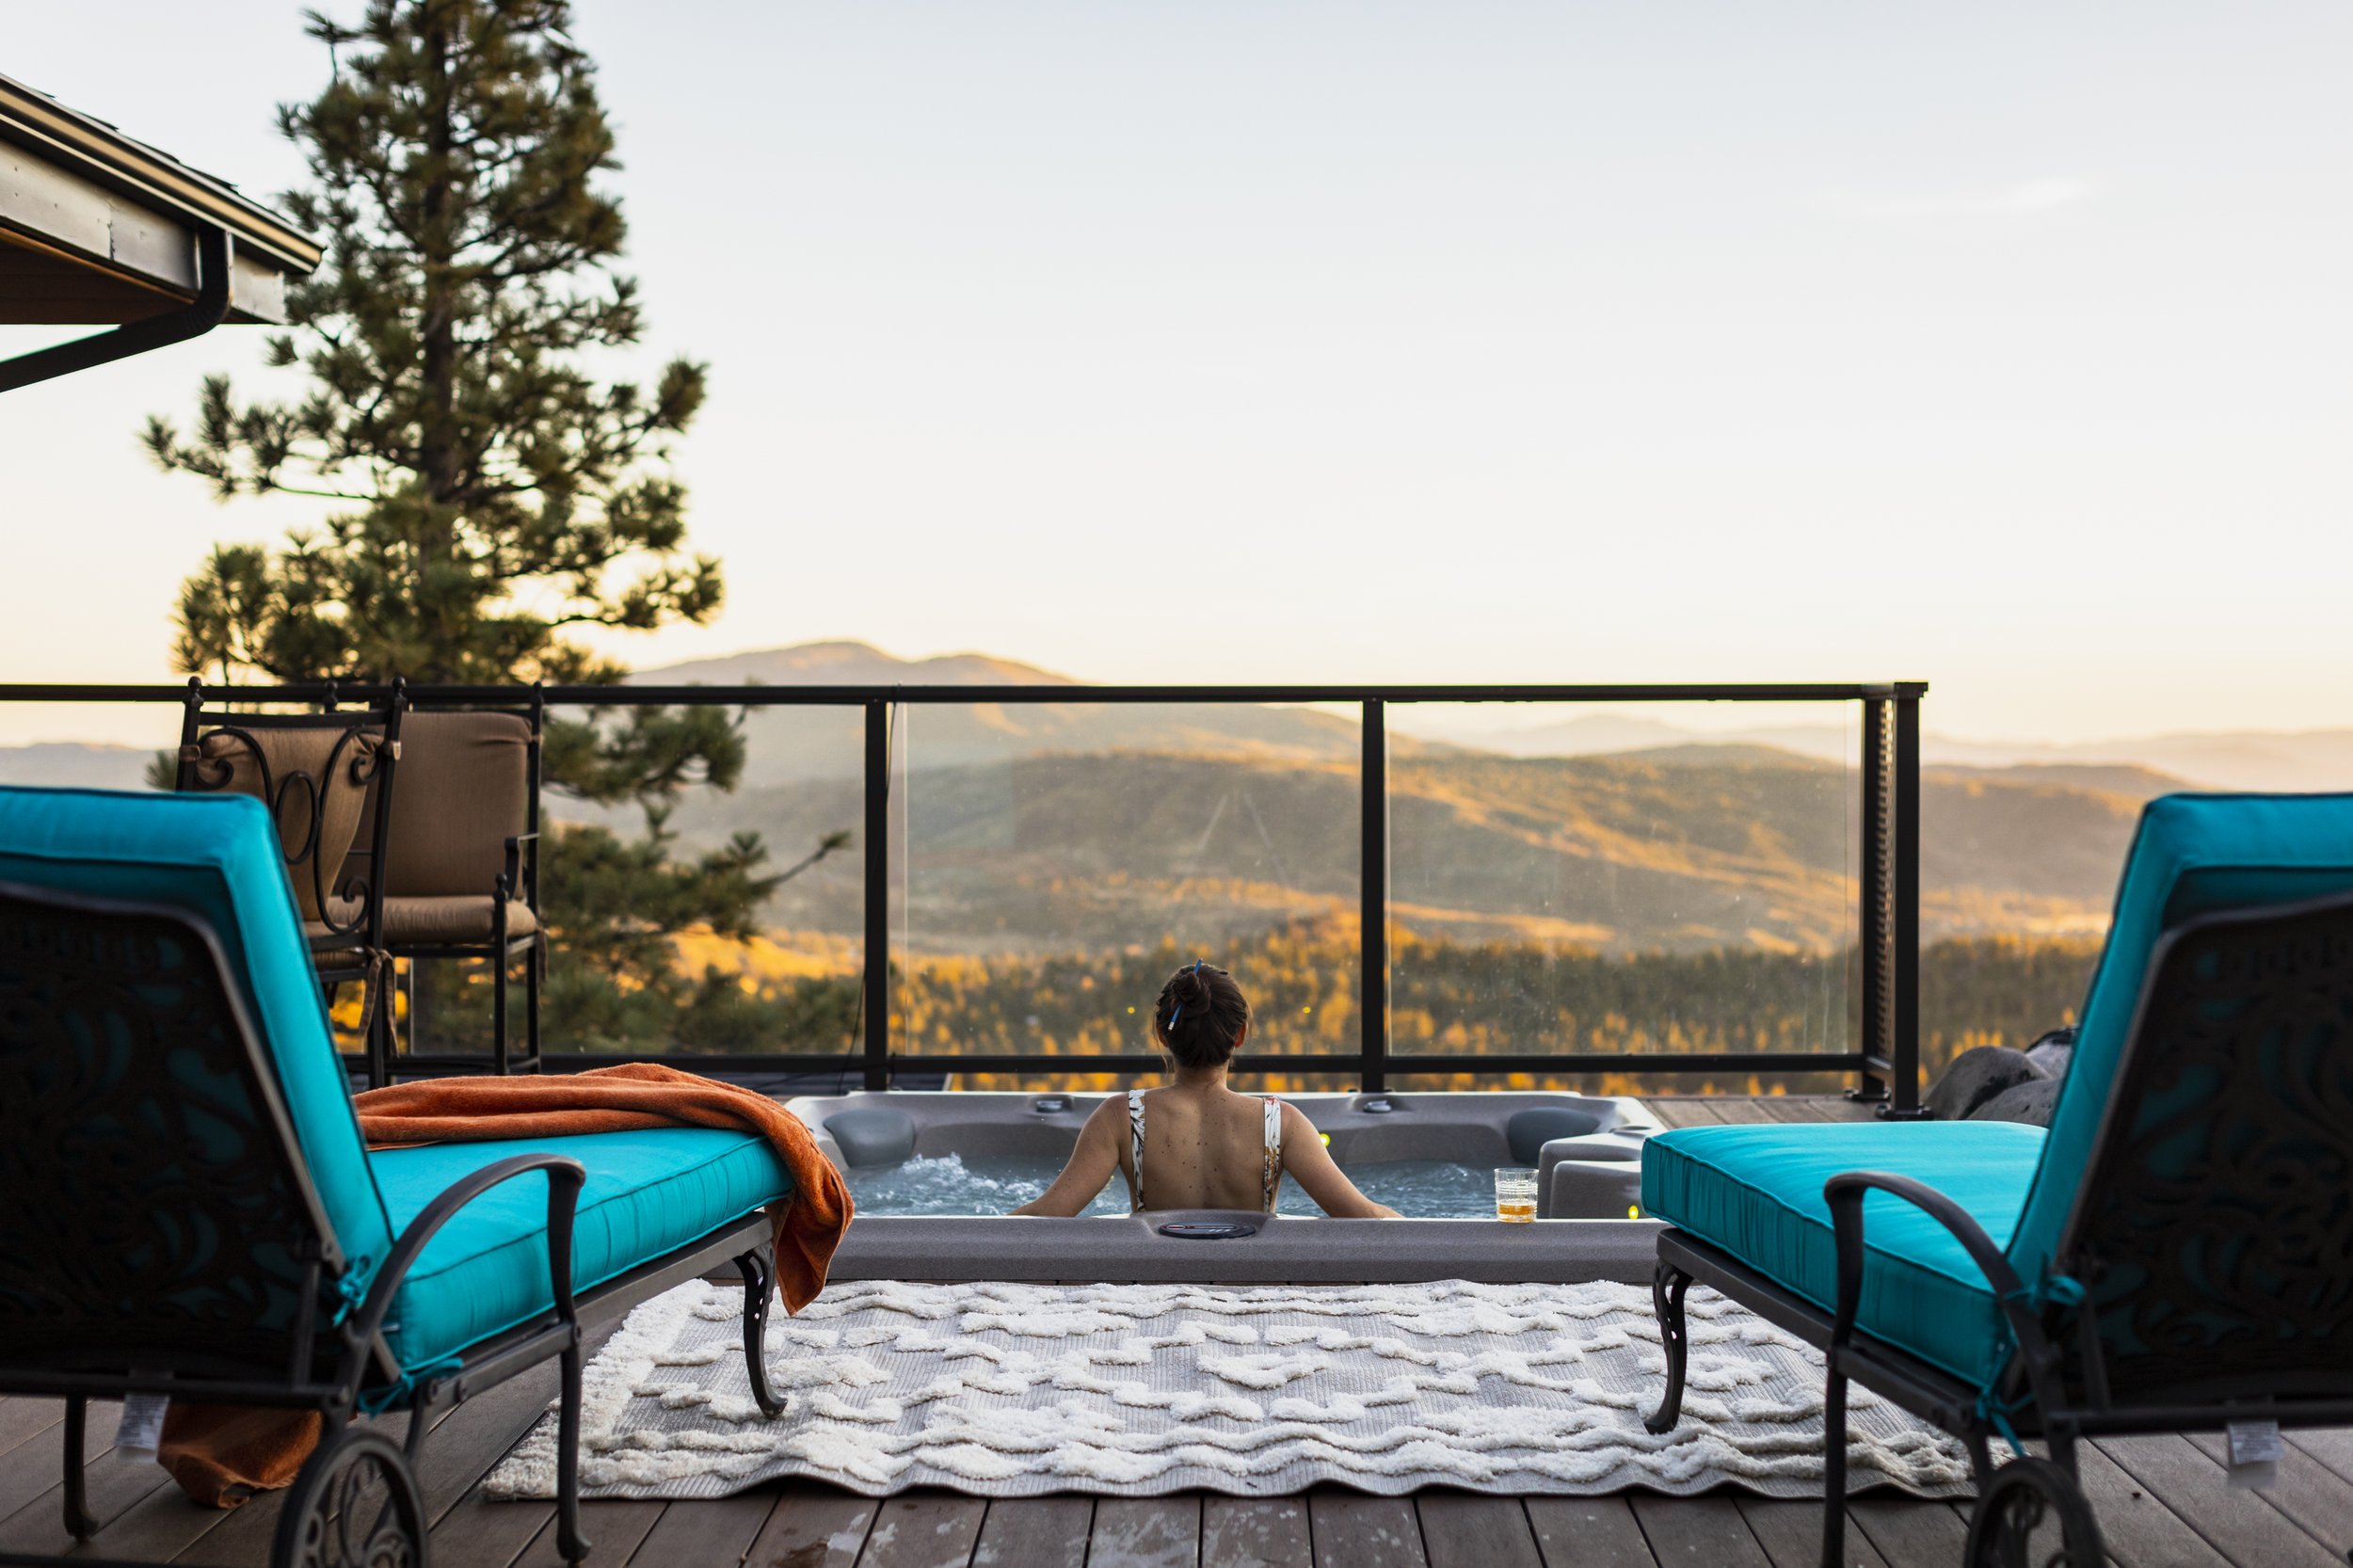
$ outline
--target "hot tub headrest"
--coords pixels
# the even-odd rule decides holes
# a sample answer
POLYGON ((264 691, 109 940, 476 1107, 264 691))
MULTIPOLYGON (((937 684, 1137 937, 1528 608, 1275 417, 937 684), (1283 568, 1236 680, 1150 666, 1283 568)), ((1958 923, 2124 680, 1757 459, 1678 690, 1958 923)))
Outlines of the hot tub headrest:
POLYGON ((1545 1144, 1555 1139, 1579 1137, 1594 1132, 1605 1124, 1602 1112, 1578 1107, 1548 1106, 1522 1110, 1510 1116, 1505 1131, 1511 1159, 1517 1165, 1536 1166, 1545 1144))
POLYGON ((824 1129, 836 1141, 847 1164, 855 1166, 892 1165, 914 1156, 917 1128, 913 1118, 902 1112, 882 1108, 861 1108, 840 1112, 824 1119, 824 1129))

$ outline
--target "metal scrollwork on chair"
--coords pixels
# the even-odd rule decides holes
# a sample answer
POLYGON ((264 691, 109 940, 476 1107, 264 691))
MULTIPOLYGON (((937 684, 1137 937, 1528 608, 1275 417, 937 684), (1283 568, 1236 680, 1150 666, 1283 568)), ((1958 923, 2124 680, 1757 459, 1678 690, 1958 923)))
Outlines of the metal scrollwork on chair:
POLYGON ((2047 1460, 2026 1457, 2005 1464, 1986 1482, 1971 1517, 1964 1555, 1968 1568, 2102 1568, 2105 1560, 2103 1540, 2088 1500, 2063 1470, 2047 1460))
POLYGON ((221 981, 216 957, 184 922, 89 914, 0 884, 0 1184, 14 1199, 0 1208, 0 1328, 15 1354, 61 1368, 105 1364, 134 1336, 144 1354, 222 1370, 287 1374, 290 1351, 309 1343, 330 1261, 288 1157, 288 1134, 270 1104, 221 981))
POLYGON ((271 1560, 273 1568, 425 1568, 428 1556, 427 1520, 418 1482, 400 1446, 374 1428, 347 1426, 325 1435, 295 1480, 280 1514, 271 1560))
POLYGON ((395 681, 391 697, 374 706, 338 711, 330 689, 326 712, 206 712, 202 686, 192 680, 185 702, 176 785, 181 792, 240 792, 261 799, 271 814, 319 979, 331 1002, 337 985, 357 980, 366 987, 367 1006, 360 1024, 373 1080, 381 1082, 391 1052, 390 961, 383 936, 383 880, 406 687, 395 681))
POLYGON ((2129 1054, 2109 1111, 2117 1128, 2090 1167, 2060 1264, 2089 1290, 2067 1378, 2097 1405, 2230 1395, 2233 1385, 2267 1390, 2290 1373, 2301 1384, 2332 1377, 2353 1391, 2353 907, 2341 901, 2258 921, 2202 922, 2158 956, 2146 996, 2137 1049, 2129 1054))

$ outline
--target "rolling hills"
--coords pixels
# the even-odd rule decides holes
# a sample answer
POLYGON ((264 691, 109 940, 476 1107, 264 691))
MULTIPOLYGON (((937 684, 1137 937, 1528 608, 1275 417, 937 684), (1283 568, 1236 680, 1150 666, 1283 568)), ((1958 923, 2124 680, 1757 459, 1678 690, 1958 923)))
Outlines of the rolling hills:
MULTIPOLYGON (((980 684, 1053 688, 1048 703, 923 706, 893 730, 904 932, 915 952, 1041 952, 1238 937, 1292 918, 1353 914, 1356 906, 1358 728, 1351 716, 1303 708, 1101 704, 1067 676, 977 654, 904 662, 860 643, 831 641, 644 671, 636 680, 660 684, 980 684)), ((1497 738, 1495 748, 1392 733, 1392 899, 1399 922, 1425 934, 1625 952, 1686 952, 1728 945, 1816 952, 1851 938, 1854 785, 1844 765, 1808 753, 1818 737, 1795 729, 1728 743, 1646 719, 1598 715, 1497 738)), ((2134 762, 2063 758, 1997 766, 1930 765, 1923 775, 1923 928, 1928 935, 2081 935, 2099 931, 2139 804, 2183 780, 2134 762)), ((689 792, 675 823, 690 844, 756 829, 788 863, 833 829, 860 827, 863 716, 856 708, 767 708, 744 715, 748 762, 739 792, 689 792)), ((149 752, 68 744, 0 749, 0 781, 136 787, 149 752)), ((860 867, 855 854, 834 856, 781 891, 774 912, 780 926, 848 936, 861 930, 860 867)), ((560 818, 600 815, 556 801, 560 818)))

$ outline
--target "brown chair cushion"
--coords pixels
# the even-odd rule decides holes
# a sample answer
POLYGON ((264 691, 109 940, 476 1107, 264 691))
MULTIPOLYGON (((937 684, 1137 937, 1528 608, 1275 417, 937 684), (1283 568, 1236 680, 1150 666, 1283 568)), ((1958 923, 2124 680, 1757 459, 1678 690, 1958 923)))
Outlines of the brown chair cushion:
POLYGON ((403 716, 384 884, 388 901, 472 898, 482 906, 481 939, 488 940, 488 905, 504 864, 506 839, 526 832, 531 784, 529 770, 530 724, 510 713, 411 712, 403 716))
MULTIPOLYGON (((386 898, 383 909, 383 938, 388 948, 446 944, 482 944, 493 939, 494 897, 487 894, 468 896, 386 898)), ((511 900, 507 906, 507 935, 510 938, 531 935, 539 929, 533 910, 520 900, 511 900)))
POLYGON ((368 795, 366 783, 353 781, 352 772, 371 773, 381 734, 324 724, 316 728, 245 729, 252 746, 237 734, 216 728, 198 739, 200 783, 262 799, 273 811, 299 908, 306 922, 320 920, 319 886, 324 879, 331 901, 340 872, 352 847, 368 795), (264 792, 256 746, 268 771, 268 793, 264 792), (212 785, 221 763, 229 769, 226 784, 212 785), (315 820, 317 830, 315 849, 309 844, 315 820))

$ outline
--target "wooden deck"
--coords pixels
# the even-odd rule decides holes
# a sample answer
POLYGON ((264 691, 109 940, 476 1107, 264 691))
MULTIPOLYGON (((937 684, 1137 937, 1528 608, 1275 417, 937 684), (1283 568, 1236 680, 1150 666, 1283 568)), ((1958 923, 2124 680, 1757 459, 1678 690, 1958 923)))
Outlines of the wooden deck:
MULTIPOLYGON (((1501 1498, 1438 1490, 1385 1499, 1337 1489, 1261 1500, 1196 1493, 1134 1500, 1069 1496, 992 1503, 936 1490, 872 1501, 824 1487, 788 1484, 717 1501, 588 1503, 585 1523, 600 1568, 1216 1568, 1230 1564, 1319 1568, 1815 1568, 1818 1508, 1727 1492, 1689 1499, 1637 1494, 1592 1498, 1501 1498)), ((2087 1451, 2083 1470, 2116 1564, 2136 1568, 2345 1568, 2353 1540, 2353 1431, 2291 1434, 2276 1488, 2261 1492, 2229 1488, 2217 1440, 2170 1436, 2102 1441, 2087 1451)), ((448 1414, 427 1442, 423 1475, 437 1568, 556 1568, 550 1505, 486 1502, 479 1480, 535 1420, 553 1391, 550 1372, 519 1379, 448 1414)), ((277 1514, 275 1496, 225 1514, 189 1506, 154 1465, 112 1455, 113 1411, 97 1409, 89 1421, 90 1504, 107 1526, 85 1549, 88 1555, 237 1568, 264 1564, 277 1514)), ((55 1401, 0 1399, 0 1550, 63 1552, 70 1543, 57 1523, 61 1409, 55 1401)), ((1861 1568, 1928 1568, 1960 1561, 1966 1507, 1885 1497, 1850 1503, 1849 1560, 1861 1568)), ((1831 1100, 1667 1098, 1649 1102, 1669 1124, 1850 1117, 1855 1109, 1831 1100)))

